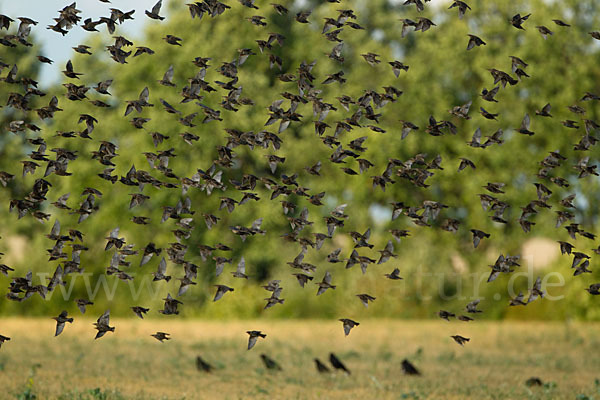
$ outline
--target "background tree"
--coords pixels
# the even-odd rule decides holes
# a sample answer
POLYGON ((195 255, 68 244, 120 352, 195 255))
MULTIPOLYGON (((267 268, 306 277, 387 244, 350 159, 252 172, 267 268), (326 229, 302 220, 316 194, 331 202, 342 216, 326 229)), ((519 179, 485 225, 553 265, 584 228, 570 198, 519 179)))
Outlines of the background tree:
MULTIPOLYGON (((339 315, 429 317, 442 306, 455 307, 466 302, 457 295, 474 292, 469 273, 486 274, 499 254, 520 254, 522 244, 532 236, 567 241, 565 229, 555 229, 556 210, 541 210, 529 235, 518 225, 519 209, 536 198, 535 177, 547 152, 557 150, 570 160, 553 172, 569 181, 569 188, 552 187, 554 201, 576 192, 575 221, 594 233, 598 217, 599 186, 597 177, 579 179, 571 161, 585 156, 572 148, 586 132, 580 118, 566 108, 574 103, 586 109, 585 119, 597 120, 597 102, 579 101, 586 92, 598 92, 598 46, 588 33, 600 25, 594 1, 480 1, 460 20, 455 9, 431 6, 422 13, 392 1, 374 0, 369 2, 349 1, 342 7, 355 10, 362 31, 345 26, 339 37, 343 39, 343 64, 327 57, 336 43, 322 36, 323 17, 337 17, 340 4, 313 2, 302 8, 313 10, 306 25, 292 20, 298 9, 291 5, 289 15, 279 15, 266 3, 257 11, 233 2, 222 16, 193 19, 182 5, 172 3, 166 21, 152 21, 143 35, 128 38, 137 46, 150 46, 156 54, 128 58, 124 65, 111 60, 104 48, 115 41, 106 34, 89 36, 93 55, 73 55, 72 62, 87 87, 111 78, 110 98, 89 90, 87 99, 107 102, 111 108, 97 108, 88 101, 71 101, 59 95, 61 109, 52 120, 40 122, 49 149, 60 146, 78 153, 69 177, 47 176, 53 188, 48 203, 63 193, 71 193, 69 204, 77 208, 82 190, 90 185, 103 193, 92 216, 78 225, 77 216, 46 206, 53 216, 44 226, 29 217, 1 228, 4 239, 23 234, 28 240, 24 258, 12 262, 18 273, 51 271, 57 262, 47 263, 48 232, 55 217, 64 227, 80 227, 90 248, 81 258, 86 272, 93 272, 92 287, 103 275, 113 253, 104 251, 105 237, 118 225, 121 235, 139 251, 150 241, 165 248, 173 241, 174 219, 161 223, 162 205, 174 206, 188 195, 195 209, 218 210, 220 196, 241 198, 229 182, 249 173, 278 180, 281 174, 299 174, 298 182, 313 194, 327 192, 320 208, 293 194, 286 200, 297 204, 296 215, 306 206, 313 224, 302 233, 327 232, 323 218, 337 205, 348 202, 349 221, 319 252, 309 250, 305 260, 318 266, 315 281, 329 269, 339 289, 317 298, 314 283, 300 289, 287 264, 299 253, 299 245, 277 237, 291 229, 277 201, 267 201, 272 193, 259 182, 255 191, 262 200, 214 213, 221 219, 215 228, 205 229, 202 215, 193 215, 196 226, 187 240, 187 260, 200 266, 198 283, 184 297, 183 315, 247 317, 331 317, 339 315), (297 82, 282 82, 277 76, 296 73, 300 64, 314 62, 315 88, 335 107, 323 121, 330 126, 324 135, 332 135, 336 125, 358 108, 352 104, 348 113, 335 98, 346 94, 356 100, 369 89, 380 93, 391 85, 403 94, 382 109, 378 125, 385 133, 374 132, 365 126, 340 134, 342 144, 366 135, 364 158, 376 165, 358 176, 350 176, 328 160, 333 151, 316 134, 312 103, 298 105, 303 118, 280 133, 281 149, 233 147, 233 168, 221 168, 227 189, 209 195, 192 187, 185 196, 178 189, 158 190, 147 184, 141 193, 151 197, 142 205, 129 210, 130 194, 139 190, 97 177, 107 167, 90 158, 103 139, 118 146, 113 175, 124 177, 132 165, 162 179, 141 153, 172 149, 177 156, 168 163, 177 177, 191 177, 197 169, 208 170, 217 158, 217 148, 231 141, 224 129, 277 133, 277 125, 266 126, 267 108, 285 92, 297 93, 297 82), (348 231, 362 231, 371 226, 374 249, 363 253, 375 258, 390 238, 389 229, 408 229, 411 236, 394 245, 398 258, 362 274, 357 266, 347 272, 342 264, 326 264, 325 255, 339 246, 345 258, 353 251, 348 231), (427 180, 428 188, 418 188, 400 177, 384 191, 372 186, 372 176, 380 174, 390 158, 405 161, 421 152, 429 162, 440 154, 443 169, 427 180), (238 49, 252 49, 254 53, 237 70, 243 97, 255 103, 231 112, 220 107, 225 92, 217 82, 229 81, 217 71, 223 63, 239 59, 238 49), (195 101, 181 104, 181 90, 200 69, 191 62, 197 57, 211 57, 205 78, 217 91, 202 93, 201 103, 220 112, 221 122, 200 123, 205 115, 195 101), (219 242, 229 245, 234 266, 243 254, 251 279, 241 283, 230 276, 230 267, 216 280, 213 261, 202 261, 196 246, 219 242), (391 201, 416 207, 429 199, 449 206, 430 227, 418 227, 405 215, 391 222, 391 201), (493 223, 477 195, 488 182, 506 182, 507 224, 493 223), (530 64, 518 85, 501 88, 493 104, 480 99, 481 90, 494 88, 491 67, 511 73, 511 56, 517 56, 530 64), (258 286, 271 279, 281 279, 286 303, 263 312, 265 292, 258 286), (53 137, 55 131, 82 131, 79 114, 91 114, 99 121, 89 139, 53 137), (502 128, 504 144, 483 149, 466 145, 478 127, 487 136, 502 128), (241 242, 228 227, 249 225, 260 216, 267 234, 241 242), (456 124, 457 134, 433 137, 425 132, 430 116, 456 124), (415 19, 423 15, 437 24, 427 31, 402 33, 400 18, 415 19), (125 101, 137 99, 144 86, 149 88, 151 107, 124 117, 125 101), (165 99, 185 116, 198 111, 193 128, 179 124, 179 115, 166 113, 159 99, 165 99), (236 288, 235 294, 214 305, 209 304, 216 281, 236 288), (261 53, 255 40, 267 40, 270 31, 284 35, 284 44, 261 53), (456 118, 447 111, 472 100, 469 120, 456 118), (532 13, 522 32, 508 22, 515 13, 532 13), (462 222, 455 235, 436 228, 448 217, 462 222), (367 292, 378 298, 367 313, 354 295, 367 292), (399 285, 381 277, 398 265, 405 280, 399 285), (471 227, 492 234, 473 250, 471 227), (532 137, 516 133, 526 112, 531 118, 532 137), (157 83, 172 64, 176 89, 157 83), (272 174, 265 156, 272 154, 287 159, 272 174), (401 120, 410 121, 421 128, 401 139, 401 120), (487 44, 467 51, 468 33, 481 37, 487 44), (410 67, 396 78, 388 61, 398 60, 410 67), (343 71, 346 83, 320 84, 331 74, 343 71), (456 173, 461 156, 472 160, 476 167, 456 173), (142 129, 135 129, 130 122, 133 115, 151 119, 142 129), (182 46, 172 46, 161 40, 167 33, 182 38, 182 46), (371 67, 361 55, 372 51, 383 61, 371 67), (312 176, 303 169, 322 161, 321 177, 312 176), (258 27, 246 19, 260 12, 268 26, 258 27), (535 115, 546 103, 551 103, 553 119, 535 115), (486 119, 476 111, 481 107, 499 115, 497 122, 486 119), (129 219, 140 214, 151 218, 150 225, 136 225, 129 219), (545 40, 534 27, 543 24, 555 32, 545 40), (200 137, 190 146, 179 137, 185 131, 200 137), (563 128, 559 121, 576 118, 580 129, 563 128), (155 149, 151 134, 157 132, 169 137, 155 149), (282 68, 270 67, 268 53, 281 57, 282 68), (569 21, 571 28, 557 27, 551 19, 569 21)), ((486 302, 487 317, 598 318, 582 288, 599 277, 596 271, 589 279, 567 279, 567 285, 551 293, 568 295, 565 301, 532 304, 518 310, 508 309, 505 289, 510 275, 482 287, 480 295, 490 299, 497 292, 501 299, 486 302)), ((10 155, 0 161, 0 169, 19 176, 22 139, 15 138, 1 150, 10 155)), ((0 303, 3 312, 41 313, 58 308, 59 296, 46 303, 36 296, 26 310, 11 302, 0 303)), ((111 306, 112 313, 128 315, 132 297, 130 285, 119 283, 111 306)), ((25 193, 44 172, 42 167, 33 175, 10 182, 10 192, 1 192, 6 201, 25 193)), ((141 269, 136 266, 139 255, 131 258, 137 280, 152 273, 161 258, 157 257, 141 269)), ((570 259, 562 258, 548 267, 570 276, 570 259)), ((71 299, 86 294, 86 285, 74 275, 66 280, 76 279, 71 299)), ((176 293, 178 282, 156 284, 160 293, 176 293)), ((141 302, 153 309, 160 308, 161 296, 141 302)), ((169 263, 169 271, 175 278, 184 275, 180 266, 169 263)), ((572 243, 585 250, 593 242, 581 238, 572 243)), ((592 147, 590 164, 596 163, 597 151, 592 147)), ((358 170, 355 160, 342 166, 358 170)), ((5 221, 17 219, 3 210, 5 221)), ((109 299, 94 300, 102 308, 109 299)), ((63 86, 49 92, 65 93, 63 86)), ((518 283, 526 291, 525 279, 518 283)), ((73 302, 59 306, 74 308, 73 302)))

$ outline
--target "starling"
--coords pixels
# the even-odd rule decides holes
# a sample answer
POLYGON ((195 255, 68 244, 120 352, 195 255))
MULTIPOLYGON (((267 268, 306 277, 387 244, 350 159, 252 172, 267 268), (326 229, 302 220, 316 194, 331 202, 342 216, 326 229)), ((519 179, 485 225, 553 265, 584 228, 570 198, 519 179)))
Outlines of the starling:
POLYGON ((163 343, 164 340, 170 340, 171 338, 167 336, 171 335, 169 333, 161 332, 156 332, 155 334, 149 335, 155 338, 162 343, 163 343))
POLYGON ((146 314, 149 310, 149 308, 146 308, 138 306, 133 306, 135 307, 130 307, 133 312, 141 319, 143 319, 145 313, 146 314))
POLYGON ((204 360, 200 356, 196 356, 196 366, 199 372, 200 371, 201 371, 209 373, 215 368, 213 366, 204 360))
POLYGON ((455 314, 444 310, 440 310, 437 314, 439 317, 447 321, 449 321, 449 318, 453 318, 456 316, 455 314))
POLYGON ((391 280, 399 280, 403 279, 403 278, 399 276, 400 270, 397 268, 395 268, 391 273, 385 274, 383 275, 386 277, 391 280))
POLYGON ((276 370, 281 371, 282 369, 281 367, 276 361, 269 357, 265 354, 261 354, 260 356, 266 368, 270 370, 276 370))
POLYGON ((323 293, 328 289, 335 289, 336 287, 335 285, 331 285, 331 283, 332 277, 330 272, 328 271, 327 270, 322 281, 317 283, 316 283, 319 287, 318 291, 317 292, 317 296, 322 294, 323 293))
POLYGON ((263 334, 261 331, 251 330, 253 331, 249 331, 245 332, 249 335, 248 345, 247 349, 249 350, 253 348, 255 345, 259 337, 261 338, 265 338, 267 334, 263 334))
POLYGON ((350 332, 350 330, 356 326, 360 325, 359 323, 350 319, 343 318, 338 320, 343 323, 343 325, 345 336, 348 336, 350 332))
POLYGON ((334 369, 343 370, 347 375, 351 374, 350 370, 346 368, 346 367, 342 362, 334 353, 330 353, 329 360, 332 365, 334 369))
POLYGON ((54 321, 55 319, 57 323, 56 325, 55 336, 58 336, 63 331, 66 322, 72 323, 73 322, 73 318, 71 318, 67 317, 67 311, 62 311, 59 315, 58 317, 53 317, 54 321))
POLYGON ((525 385, 529 387, 538 386, 543 386, 543 383, 541 379, 537 377, 530 377, 532 378, 528 378, 525 382, 525 385))
POLYGON ((327 373, 331 372, 331 370, 317 358, 314 359, 316 368, 319 373, 327 373))
POLYGON ((75 301, 77 305, 77 306, 82 314, 85 314, 87 304, 88 305, 93 305, 94 303, 86 299, 76 299, 75 301))
POLYGON ((145 13, 149 18, 163 21, 166 18, 159 15, 162 4, 162 0, 160 0, 152 7, 151 11, 146 10, 145 13))
POLYGON ((218 288, 214 297, 213 301, 217 301, 222 298, 224 294, 230 291, 234 291, 234 288, 229 287, 225 285, 213 285, 218 288))
POLYGON ((108 309, 104 314, 99 317, 96 323, 94 323, 95 326, 98 331, 95 337, 95 339, 96 339, 100 338, 106 334, 106 332, 113 332, 115 331, 115 327, 113 327, 109 326, 109 322, 110 312, 108 309))
POLYGON ((402 370, 405 375, 421 375, 420 371, 409 361, 406 359, 404 359, 401 364, 401 366, 402 370))
MULTIPOLYGON (((470 50, 476 46, 479 46, 486 45, 486 42, 485 42, 480 38, 477 36, 470 34, 468 34, 469 38, 469 40, 467 46, 467 51, 470 50)), ((487 118, 485 115, 483 116, 487 118)))
POLYGON ((464 343, 468 342, 471 339, 458 335, 451 335, 452 339, 457 343, 462 346, 464 346, 464 343))
POLYGON ((477 309, 477 307, 481 300, 477 299, 471 302, 466 305, 466 311, 469 313, 479 313, 483 311, 477 309))
POLYGON ((600 283, 594 283, 596 284, 591 284, 589 287, 584 289, 585 290, 591 295, 600 295, 600 283))
POLYGON ((376 298, 367 294, 357 294, 356 296, 358 297, 364 306, 368 308, 368 305, 369 301, 373 302, 376 298))
POLYGON ((2 344, 7 341, 10 341, 11 339, 12 338, 2 335, 0 335, 0 349, 2 345, 2 344))
POLYGON ((519 293, 515 298, 511 299, 510 303, 508 304, 511 306, 516 306, 520 305, 525 306, 527 303, 523 301, 524 297, 523 293, 521 292, 519 292, 519 293))

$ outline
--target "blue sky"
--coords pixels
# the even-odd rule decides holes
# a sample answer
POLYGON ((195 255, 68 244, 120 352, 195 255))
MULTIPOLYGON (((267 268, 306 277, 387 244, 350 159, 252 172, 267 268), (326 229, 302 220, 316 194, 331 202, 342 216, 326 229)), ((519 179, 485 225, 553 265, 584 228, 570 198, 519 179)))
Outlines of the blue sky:
MULTIPOLYGON (((72 28, 67 35, 63 36, 56 32, 46 29, 48 25, 54 24, 53 18, 57 17, 61 9, 73 2, 68 0, 0 0, 0 14, 6 15, 15 20, 14 24, 19 22, 15 18, 25 16, 40 22, 37 26, 32 27, 32 34, 36 34, 36 41, 43 46, 42 54, 56 62, 52 66, 43 63, 39 81, 42 87, 59 81, 61 77, 60 71, 64 69, 66 62, 75 53, 71 48, 81 44, 85 44, 86 39, 90 33, 83 30, 80 26, 72 28)), ((145 24, 151 20, 144 14, 144 10, 151 9, 157 0, 112 0, 112 3, 103 3, 97 0, 81 0, 77 2, 77 7, 81 12, 82 21, 88 18, 97 20, 102 16, 109 17, 111 8, 117 8, 125 12, 135 9, 134 20, 129 20, 115 31, 115 35, 120 34, 126 37, 142 31, 145 24)), ((166 13, 166 2, 163 0, 162 15, 166 13)), ((98 30, 105 33, 106 29, 103 24, 98 30)))

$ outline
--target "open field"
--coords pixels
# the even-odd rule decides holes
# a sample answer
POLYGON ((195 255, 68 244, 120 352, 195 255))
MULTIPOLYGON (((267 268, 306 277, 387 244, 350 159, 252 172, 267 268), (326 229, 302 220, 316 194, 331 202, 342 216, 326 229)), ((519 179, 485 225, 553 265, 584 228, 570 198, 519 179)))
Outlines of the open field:
POLYGON ((156 399, 263 399, 573 399, 600 398, 600 356, 600 325, 572 323, 461 322, 364 320, 345 339, 340 322, 306 321, 247 321, 227 322, 203 321, 113 320, 116 332, 94 341, 93 321, 80 318, 66 328, 62 335, 54 339, 54 321, 42 319, 0 319, 0 333, 13 337, 0 348, 0 398, 30 398, 27 394, 36 394, 38 399, 156 399), (330 351, 334 351, 353 373, 349 376, 339 373, 323 375, 316 372, 313 357, 326 361, 330 351), (268 336, 248 352, 245 330, 262 329, 268 336), (399 365, 404 357, 410 359, 424 374, 420 377, 404 376, 399 365), (283 371, 273 372, 265 369, 258 356, 264 352, 281 364, 283 371), (198 354, 218 368, 211 374, 200 372, 195 368, 195 358, 198 354), (171 333, 173 340, 161 344, 148 335, 159 330, 171 333), (463 348, 453 342, 448 336, 456 333, 472 338, 463 348), (546 386, 528 388, 523 382, 534 375, 546 382, 546 386))

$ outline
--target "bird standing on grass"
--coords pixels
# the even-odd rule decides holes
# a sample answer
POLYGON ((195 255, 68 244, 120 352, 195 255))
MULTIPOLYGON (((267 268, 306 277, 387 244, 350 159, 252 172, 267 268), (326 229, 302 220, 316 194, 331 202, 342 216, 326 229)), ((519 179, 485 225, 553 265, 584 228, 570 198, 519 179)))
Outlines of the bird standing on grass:
POLYGON ((402 370, 405 375, 421 375, 420 371, 408 360, 404 359, 401 364, 401 366, 402 370))
POLYGON ((352 373, 350 371, 334 353, 330 353, 329 360, 332 365, 335 369, 344 371, 348 376, 352 373))
POLYGON ((316 368, 319 373, 327 373, 331 372, 331 370, 317 358, 314 359, 316 368))
POLYGON ((260 356, 266 368, 270 370, 276 370, 281 371, 282 369, 280 365, 274 360, 265 354, 261 354, 260 356))
POLYGON ((197 356, 196 359, 196 366, 198 370, 199 371, 203 371, 209 373, 215 368, 210 364, 204 360, 203 360, 201 356, 197 356))

